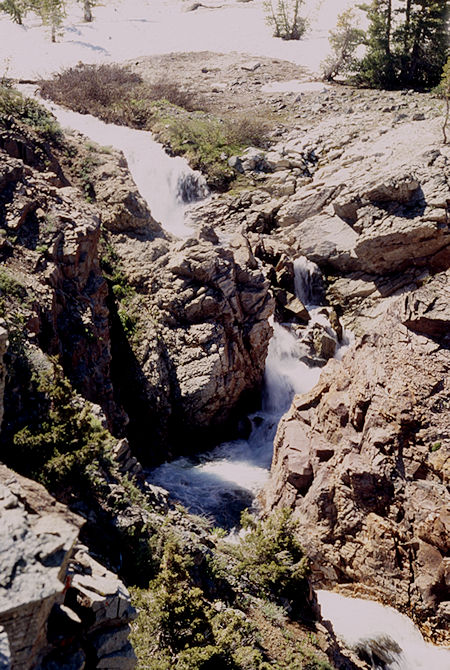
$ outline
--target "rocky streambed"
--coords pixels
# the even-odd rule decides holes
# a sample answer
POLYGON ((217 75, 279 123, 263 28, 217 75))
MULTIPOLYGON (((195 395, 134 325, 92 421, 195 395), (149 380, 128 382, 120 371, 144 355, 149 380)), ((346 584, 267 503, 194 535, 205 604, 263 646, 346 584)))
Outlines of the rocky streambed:
MULTIPOLYGON (((415 618, 430 639, 445 644, 449 597, 449 499, 448 495, 449 429, 449 189, 450 149, 442 144, 438 100, 421 93, 355 91, 345 87, 310 87, 294 93, 266 92, 262 89, 282 74, 280 62, 263 77, 265 65, 240 57, 233 62, 208 55, 202 66, 206 83, 202 93, 238 106, 245 97, 249 105, 264 100, 277 119, 268 150, 251 147, 229 162, 245 179, 243 189, 213 196, 189 209, 191 235, 180 241, 155 221, 131 178, 126 161, 113 149, 99 149, 77 135, 49 156, 49 146, 11 119, 1 131, 2 280, 6 325, 14 342, 19 322, 21 342, 38 370, 49 355, 56 356, 81 396, 97 405, 97 417, 122 441, 115 451, 119 470, 142 479, 142 468, 202 451, 226 439, 247 441, 250 427, 245 415, 258 409, 274 315, 294 340, 294 355, 308 367, 323 370, 318 383, 305 394, 296 395, 277 430, 271 476, 260 497, 265 513, 288 506, 298 523, 298 536, 312 564, 312 584, 390 603, 415 618), (299 256, 310 269, 306 288, 312 288, 322 317, 314 320, 298 263, 299 256), (345 326, 355 334, 355 342, 341 360, 334 359, 345 326), (91 203, 79 198, 88 165, 91 203)), ((13 433, 32 419, 37 396, 12 349, 7 368, 2 438, 7 447, 13 433)), ((192 60, 192 81, 197 81, 198 57, 178 56, 181 74, 192 60)), ((136 515, 129 515, 129 527, 143 528, 136 515)), ((109 496, 120 495, 113 479, 109 496)), ((254 428, 262 416, 253 413, 254 428)))

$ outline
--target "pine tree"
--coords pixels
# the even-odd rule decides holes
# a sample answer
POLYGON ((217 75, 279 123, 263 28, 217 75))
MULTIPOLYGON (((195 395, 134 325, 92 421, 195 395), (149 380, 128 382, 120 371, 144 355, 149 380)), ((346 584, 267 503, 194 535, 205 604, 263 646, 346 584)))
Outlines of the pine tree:
POLYGON ((2 2, 0 2, 0 11, 4 12, 10 15, 12 20, 19 25, 23 25, 23 19, 28 11, 31 9, 31 2, 28 0, 5 0, 2 2))
POLYGON ((358 79, 361 83, 378 88, 393 88, 396 82, 395 69, 395 56, 392 49, 393 27, 393 17, 392 0, 373 0, 371 5, 362 5, 361 8, 366 12, 370 22, 366 41, 367 53, 358 65, 358 79))
POLYGON ((51 41, 56 43, 57 36, 61 34, 63 21, 66 14, 65 9, 65 0, 37 0, 35 7, 35 11, 39 14, 42 20, 43 24, 50 28, 51 41))
POLYGON ((399 14, 404 15, 404 20, 396 32, 395 36, 400 54, 400 71, 399 76, 400 84, 409 87, 429 87, 437 84, 445 62, 448 44, 448 20, 450 3, 446 0, 406 0, 405 6, 399 9, 399 14))
POLYGON ((450 4, 449 0, 404 0, 394 3, 390 0, 372 0, 372 4, 360 6, 367 14, 369 21, 368 36, 366 40, 367 53, 358 66, 359 81, 364 84, 378 88, 411 87, 422 88, 434 86, 438 84, 442 68, 446 60, 448 45, 448 21, 450 4))

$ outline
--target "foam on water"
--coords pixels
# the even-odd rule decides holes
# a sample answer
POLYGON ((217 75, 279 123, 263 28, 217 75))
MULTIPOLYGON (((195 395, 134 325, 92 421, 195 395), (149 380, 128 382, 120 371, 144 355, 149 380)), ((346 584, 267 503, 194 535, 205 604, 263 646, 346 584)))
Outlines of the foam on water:
MULTIPOLYGON (((134 180, 142 196, 146 201, 154 218, 169 232, 179 237, 187 237, 193 234, 193 230, 189 227, 187 214, 189 203, 205 198, 209 192, 204 177, 198 172, 191 169, 185 159, 180 157, 170 157, 165 151, 162 145, 155 141, 149 132, 106 123, 93 116, 74 112, 39 98, 39 102, 47 107, 55 116, 62 127, 80 132, 95 142, 103 146, 110 146, 123 152, 134 180)), ((21 91, 33 95, 34 87, 22 86, 21 91)))
MULTIPOLYGON (((194 459, 183 458, 161 466, 149 473, 149 481, 168 490, 172 496, 188 507, 191 511, 212 516, 218 524, 230 527, 236 523, 243 508, 250 506, 255 496, 262 488, 268 479, 273 450, 273 442, 280 418, 288 409, 295 394, 307 392, 318 382, 321 369, 309 367, 300 360, 299 341, 288 328, 272 320, 273 332, 267 355, 261 411, 249 416, 252 428, 249 438, 223 443, 211 451, 194 459)), ((313 280, 318 267, 304 259, 296 265, 296 275, 305 274, 304 285, 313 280)), ((315 308, 310 311, 312 324, 324 318, 315 308)))
POLYGON ((349 647, 354 649, 369 659, 374 669, 383 667, 387 670, 448 670, 450 666, 450 650, 434 646, 425 642, 420 632, 410 619, 391 608, 377 602, 345 597, 340 594, 319 590, 317 594, 323 618, 331 622, 335 632, 349 647))

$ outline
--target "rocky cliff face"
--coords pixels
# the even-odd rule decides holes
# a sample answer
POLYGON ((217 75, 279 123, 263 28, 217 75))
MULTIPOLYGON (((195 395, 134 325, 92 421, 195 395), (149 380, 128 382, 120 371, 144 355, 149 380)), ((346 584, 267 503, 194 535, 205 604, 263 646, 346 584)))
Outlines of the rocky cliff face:
MULTIPOLYGON (((85 398, 101 405, 112 429, 122 434, 129 415, 129 435, 147 461, 163 460, 175 450, 180 436, 190 440, 190 450, 198 449, 222 429, 245 402, 245 394, 256 391, 261 383, 270 332, 268 318, 273 309, 267 281, 243 238, 233 241, 234 247, 224 250, 211 230, 184 244, 172 240, 152 218, 129 175, 125 161, 119 154, 99 151, 94 163, 86 163, 86 146, 78 139, 70 139, 61 160, 69 177, 78 183, 79 165, 90 165, 93 205, 82 200, 78 189, 69 185, 58 163, 59 177, 31 150, 38 144, 29 133, 15 127, 3 132, 5 150, 0 153, 1 197, 5 224, 1 250, 7 281, 2 288, 9 311, 6 320, 20 318, 21 339, 35 344, 47 354, 56 355, 73 384, 85 398), (110 273, 104 277, 99 261, 107 257, 110 273), (67 153, 78 157, 67 160, 67 153)), ((14 416, 21 414, 25 402, 13 391, 13 379, 7 397, 7 424, 14 423, 14 416)))
POLYGON ((0 518, 2 541, 0 572, 0 623, 7 635, 7 643, 0 650, 1 667, 13 670, 37 668, 48 670, 57 667, 68 667, 79 670, 87 667, 132 669, 135 665, 135 656, 128 640, 129 624, 136 614, 131 605, 128 591, 119 579, 89 556, 86 547, 77 544, 78 536, 84 521, 51 497, 41 485, 20 476, 0 465, 0 518))
POLYGON ((315 583, 330 587, 336 584, 355 584, 360 592, 380 598, 431 622, 437 628, 444 629, 448 610, 449 565, 448 560, 450 529, 448 484, 450 449, 450 438, 448 421, 449 373, 450 276, 449 272, 437 275, 420 289, 396 299, 370 332, 359 339, 341 362, 333 361, 325 368, 318 385, 308 394, 296 397, 290 410, 280 424, 276 438, 271 480, 266 499, 266 507, 282 506, 293 507, 299 523, 299 535, 312 562, 315 583))
POLYGON ((266 493, 266 511, 280 505, 294 508, 300 524, 299 536, 312 560, 315 582, 322 585, 350 584, 368 595, 394 604, 430 622, 440 638, 448 615, 448 448, 448 268, 450 264, 449 191, 450 149, 442 144, 440 125, 423 97, 403 93, 345 92, 337 88, 316 95, 316 118, 306 121, 308 96, 301 96, 301 127, 285 132, 281 140, 268 152, 254 149, 240 157, 239 169, 255 181, 253 190, 197 206, 197 220, 212 221, 225 232, 242 225, 255 255, 267 266, 278 296, 294 289, 292 261, 300 254, 317 263, 325 276, 328 300, 358 339, 342 363, 333 361, 325 368, 318 386, 304 397, 297 397, 277 433, 271 481, 266 493))
MULTIPOLYGON (((173 452, 192 451, 211 442, 218 430, 226 431, 246 395, 260 388, 271 329, 267 320, 273 311, 273 301, 269 291, 269 283, 259 268, 245 238, 237 236, 229 249, 221 248, 213 231, 203 228, 197 238, 173 244, 168 252, 147 265, 138 267, 136 262, 142 250, 133 240, 133 260, 122 263, 134 282, 138 282, 139 308, 144 317, 138 321, 138 336, 134 345, 135 365, 139 370, 136 376, 142 380, 141 388, 132 391, 126 409, 136 426, 147 435, 160 432, 173 452)), ((119 254, 129 253, 130 240, 123 244, 119 241, 116 247, 119 254)), ((142 448, 142 459, 151 459, 147 442, 142 448)))

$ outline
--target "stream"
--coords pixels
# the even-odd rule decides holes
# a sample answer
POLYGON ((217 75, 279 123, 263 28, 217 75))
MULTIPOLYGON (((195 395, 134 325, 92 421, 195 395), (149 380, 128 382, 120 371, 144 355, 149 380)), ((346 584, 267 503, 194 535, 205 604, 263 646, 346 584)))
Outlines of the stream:
MULTIPOLYGON (((268 478, 275 434, 280 419, 289 407, 294 394, 308 392, 319 379, 321 368, 308 366, 299 359, 301 344, 290 328, 273 322, 273 333, 268 350, 261 410, 248 417, 251 427, 248 438, 224 443, 207 453, 193 458, 181 458, 156 468, 148 474, 148 481, 165 489, 192 512, 210 517, 217 525, 230 529, 238 523, 240 511, 251 506, 268 478)), ((167 231, 179 237, 186 237, 194 232, 189 225, 189 203, 207 197, 209 191, 201 174, 192 170, 183 158, 170 158, 148 132, 107 124, 94 117, 69 111, 46 101, 40 101, 51 110, 63 127, 80 132, 101 145, 109 145, 123 151, 136 184, 154 216, 167 231)), ((410 619, 394 610, 376 602, 344 597, 328 591, 318 591, 318 597, 324 619, 331 620, 336 633, 347 645, 360 653, 374 670, 447 670, 450 666, 450 651, 427 644, 410 619)), ((331 335, 335 336, 320 306, 316 304, 313 278, 315 266, 303 257, 294 262, 296 295, 308 309, 311 318, 308 328, 319 322, 331 335)), ((338 358, 344 353, 349 341, 345 340, 337 350, 338 358)), ((33 87, 21 86, 21 90, 30 96, 33 87)))

